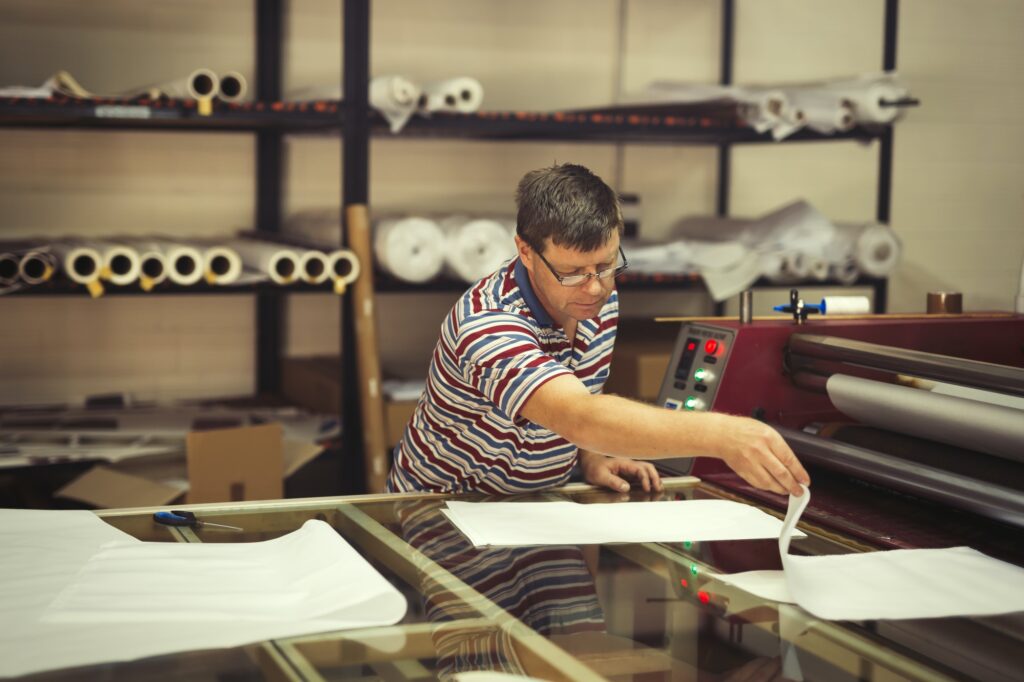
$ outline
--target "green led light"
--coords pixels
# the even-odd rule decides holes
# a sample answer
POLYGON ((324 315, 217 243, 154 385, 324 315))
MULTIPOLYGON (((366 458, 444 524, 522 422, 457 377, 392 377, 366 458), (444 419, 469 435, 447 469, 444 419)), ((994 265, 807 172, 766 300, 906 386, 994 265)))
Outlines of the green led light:
POLYGON ((694 379, 698 382, 703 382, 707 375, 707 371, 703 368, 698 368, 694 374, 694 379))
POLYGON ((690 567, 690 571, 693 576, 697 576, 699 571, 698 566, 695 564, 691 564, 690 567))
POLYGON ((688 396, 684 402, 685 409, 690 410, 694 410, 697 404, 697 398, 693 396, 688 396))
POLYGON ((685 549, 689 550, 692 546, 693 542, 688 540, 683 542, 684 549, 685 549))

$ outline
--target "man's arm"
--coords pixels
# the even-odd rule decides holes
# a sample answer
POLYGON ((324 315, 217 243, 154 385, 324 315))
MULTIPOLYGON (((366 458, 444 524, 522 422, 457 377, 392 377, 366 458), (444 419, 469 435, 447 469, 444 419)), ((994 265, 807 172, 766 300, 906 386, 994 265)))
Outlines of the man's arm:
POLYGON ((801 495, 800 483, 809 484, 809 476, 782 437, 768 425, 752 419, 717 413, 675 411, 636 402, 614 395, 592 394, 575 376, 563 375, 550 380, 535 391, 520 410, 523 417, 555 432, 581 448, 609 455, 648 459, 687 456, 706 456, 721 459, 751 485, 779 493, 801 495))

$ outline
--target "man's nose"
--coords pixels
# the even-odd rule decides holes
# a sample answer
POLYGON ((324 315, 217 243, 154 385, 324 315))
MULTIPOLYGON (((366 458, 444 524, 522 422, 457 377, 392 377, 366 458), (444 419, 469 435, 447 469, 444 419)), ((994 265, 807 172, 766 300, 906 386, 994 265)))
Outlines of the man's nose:
POLYGON ((589 295, 596 296, 604 292, 605 288, 605 284, 596 276, 594 277, 590 277, 584 286, 586 291, 589 295))

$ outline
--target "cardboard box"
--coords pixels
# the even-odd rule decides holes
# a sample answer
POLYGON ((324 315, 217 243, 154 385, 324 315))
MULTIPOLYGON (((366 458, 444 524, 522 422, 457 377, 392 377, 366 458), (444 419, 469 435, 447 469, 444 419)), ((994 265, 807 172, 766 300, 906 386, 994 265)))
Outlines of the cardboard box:
POLYGON ((610 376, 605 386, 605 392, 649 402, 656 401, 666 372, 679 328, 679 324, 657 323, 651 320, 627 319, 620 321, 611 365, 610 376))
POLYGON ((279 499, 283 497, 283 481, 285 469, 283 450, 283 430, 280 424, 269 424, 189 433, 186 438, 186 455, 188 470, 189 488, 188 503, 279 499))
POLYGON ((401 439, 419 401, 389 401, 385 403, 385 420, 387 440, 389 446, 396 446, 401 439))

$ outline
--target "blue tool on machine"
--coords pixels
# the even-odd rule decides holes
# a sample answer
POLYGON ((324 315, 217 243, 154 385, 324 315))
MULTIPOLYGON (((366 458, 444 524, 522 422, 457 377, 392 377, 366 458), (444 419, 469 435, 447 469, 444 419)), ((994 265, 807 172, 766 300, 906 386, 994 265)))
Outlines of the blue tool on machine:
POLYGON ((181 510, 173 510, 171 511, 161 511, 153 514, 154 521, 163 525, 178 526, 196 528, 215 528, 238 531, 243 531, 240 527, 203 521, 199 520, 193 512, 181 510))

